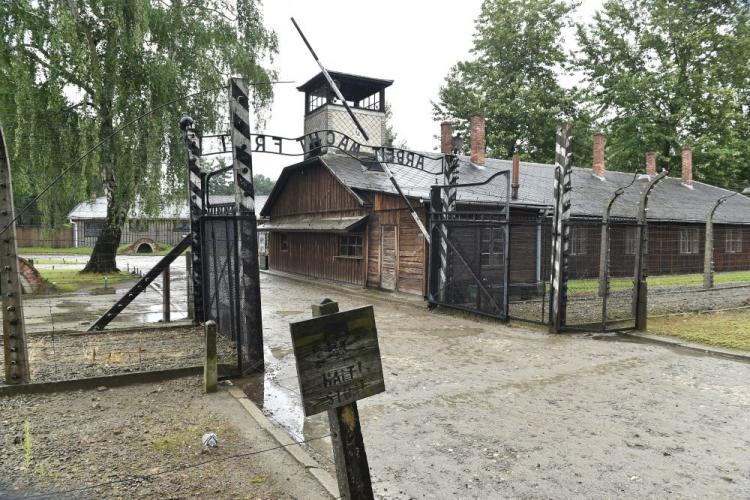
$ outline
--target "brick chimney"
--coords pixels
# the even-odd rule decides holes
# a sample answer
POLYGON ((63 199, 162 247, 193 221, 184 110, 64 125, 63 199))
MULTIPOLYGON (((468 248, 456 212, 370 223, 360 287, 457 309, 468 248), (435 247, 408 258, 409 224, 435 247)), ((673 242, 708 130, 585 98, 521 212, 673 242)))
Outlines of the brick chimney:
POLYGON ((592 171, 593 175, 601 179, 604 179, 605 171, 605 136, 601 133, 596 133, 593 137, 593 154, 592 171))
POLYGON ((682 184, 688 187, 692 188, 693 181, 692 166, 693 168, 692 157, 692 151, 690 147, 686 146, 682 148, 682 184))
POLYGON ((518 197, 518 192, 520 185, 520 156, 518 152, 513 154, 512 160, 511 181, 511 199, 516 200, 518 197))
POLYGON ((478 166, 485 166, 486 150, 485 116, 480 112, 476 112, 469 116, 471 139, 471 155, 470 159, 472 163, 478 166))
POLYGON ((654 177, 656 174, 656 153, 652 151, 646 152, 646 174, 650 177, 654 177))
POLYGON ((441 153, 446 154, 451 154, 453 148, 452 144, 453 136, 453 128, 450 122, 445 121, 441 123, 441 153))

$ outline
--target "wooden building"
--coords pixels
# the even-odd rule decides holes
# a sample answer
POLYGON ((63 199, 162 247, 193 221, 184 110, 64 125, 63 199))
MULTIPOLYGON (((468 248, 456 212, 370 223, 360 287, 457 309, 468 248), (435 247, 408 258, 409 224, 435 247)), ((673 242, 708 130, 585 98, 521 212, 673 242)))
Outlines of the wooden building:
MULTIPOLYGON (((352 189, 340 180, 324 158, 314 157, 284 169, 261 214, 270 220, 261 225, 261 231, 269 231, 268 246, 270 268, 330 280, 419 294, 425 294, 425 265, 427 251, 425 240, 410 216, 402 199, 390 193, 352 189)), ((418 211, 426 224, 426 211, 421 205, 418 211)))

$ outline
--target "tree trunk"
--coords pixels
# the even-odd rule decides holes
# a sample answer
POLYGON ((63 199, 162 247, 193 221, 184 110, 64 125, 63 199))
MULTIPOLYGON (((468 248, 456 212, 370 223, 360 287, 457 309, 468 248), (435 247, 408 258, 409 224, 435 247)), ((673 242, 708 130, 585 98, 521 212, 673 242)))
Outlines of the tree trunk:
POLYGON ((99 136, 102 141, 101 161, 102 169, 103 185, 107 201, 107 210, 104 228, 98 237, 89 260, 82 272, 87 273, 107 273, 118 272, 116 264, 116 254, 120 243, 122 232, 121 228, 126 219, 127 208, 118 207, 115 201, 117 186, 115 172, 115 141, 112 135, 114 130, 112 108, 112 97, 110 92, 105 92, 104 100, 99 104, 99 118, 101 122, 99 136))
POLYGON ((107 220, 106 225, 98 237, 89 260, 82 272, 87 273, 107 273, 118 272, 116 265, 116 253, 120 243, 121 235, 121 228, 112 226, 111 221, 107 220))

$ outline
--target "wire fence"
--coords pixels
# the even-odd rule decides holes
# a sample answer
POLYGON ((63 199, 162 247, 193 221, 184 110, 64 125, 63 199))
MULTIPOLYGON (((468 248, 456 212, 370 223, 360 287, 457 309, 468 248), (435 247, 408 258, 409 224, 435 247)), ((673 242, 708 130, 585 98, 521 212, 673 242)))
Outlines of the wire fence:
MULTIPOLYGON (((145 253, 123 241, 116 259, 119 271, 109 273, 82 273, 92 251, 91 247, 54 247, 60 238, 46 239, 35 233, 32 240, 19 241, 19 280, 23 289, 23 307, 32 383, 102 376, 134 372, 161 370, 201 365, 204 357, 204 335, 202 327, 194 327, 187 322, 190 311, 190 277, 187 272, 189 254, 182 255, 169 265, 168 279, 162 274, 153 281, 101 332, 86 332, 88 328, 120 299, 159 262, 172 246, 160 243, 145 253), (163 329, 171 324, 164 321, 177 322, 174 327, 163 329), (33 242, 34 246, 24 246, 27 241, 33 242)), ((219 336, 220 363, 236 366, 236 348, 231 339, 219 336)), ((135 242, 144 240, 133 235, 130 239, 135 242)), ((153 240, 149 239, 142 245, 152 245, 153 240)))

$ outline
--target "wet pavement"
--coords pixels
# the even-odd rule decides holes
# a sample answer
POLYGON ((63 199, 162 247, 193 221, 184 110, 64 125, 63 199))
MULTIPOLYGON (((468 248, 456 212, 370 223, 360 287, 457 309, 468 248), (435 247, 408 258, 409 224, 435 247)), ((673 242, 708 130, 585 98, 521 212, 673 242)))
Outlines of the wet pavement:
MULTIPOLYGON (((56 293, 45 295, 24 295, 24 313, 27 331, 32 332, 58 330, 80 330, 85 329, 103 314, 139 280, 135 275, 132 281, 126 281, 113 284, 94 286, 71 293, 56 293)), ((159 322, 162 318, 162 280, 160 276, 124 310, 110 325, 120 327, 159 322)), ((180 255, 170 266, 170 285, 171 321, 187 318, 187 289, 185 257, 180 255)), ((33 260, 37 269, 63 269, 82 270, 89 256, 77 255, 22 255, 33 260)), ((150 255, 117 256, 118 267, 125 272, 137 268, 144 274, 163 257, 150 255)))
MULTIPOLYGON (((376 494, 387 498, 487 498, 510 497, 550 498, 607 497, 750 497, 750 364, 681 352, 660 346, 627 342, 600 342, 588 336, 552 335, 518 326, 509 326, 443 312, 429 312, 421 301, 397 302, 384 293, 314 284, 263 273, 261 278, 267 371, 262 397, 265 412, 298 439, 322 434, 329 427, 325 413, 305 419, 301 410, 288 322, 310 318, 310 303, 326 296, 339 302, 341 310, 374 304, 387 392, 358 402, 376 494)), ((329 442, 316 445, 324 465, 332 465, 329 442)))

